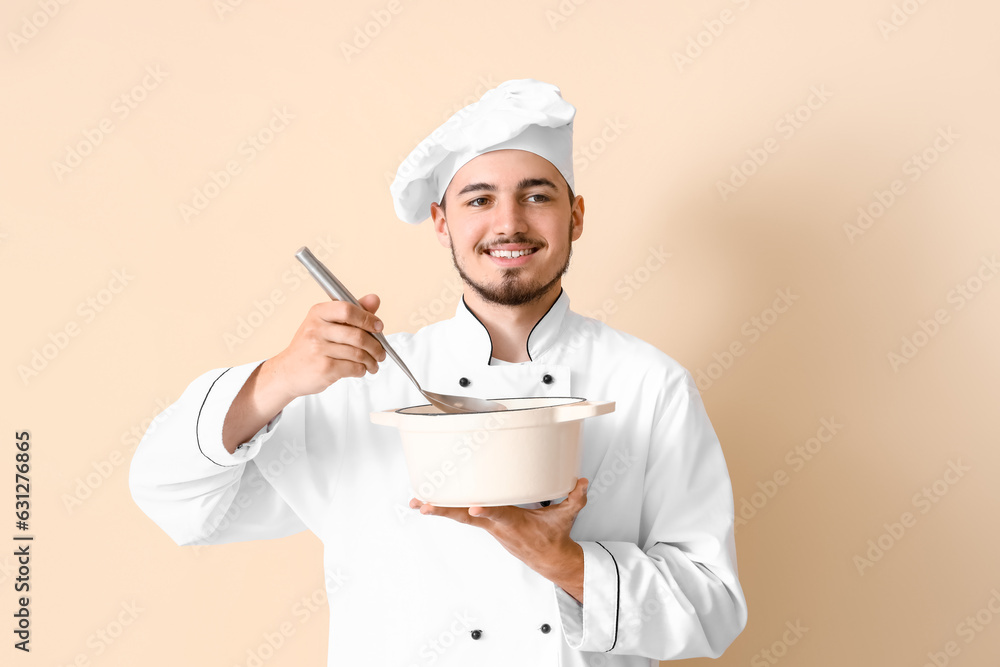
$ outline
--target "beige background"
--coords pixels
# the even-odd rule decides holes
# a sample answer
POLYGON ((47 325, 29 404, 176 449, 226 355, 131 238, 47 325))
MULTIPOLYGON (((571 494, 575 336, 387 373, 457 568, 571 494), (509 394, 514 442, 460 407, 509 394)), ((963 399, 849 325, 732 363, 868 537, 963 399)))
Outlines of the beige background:
MULTIPOLYGON (((576 107, 577 189, 586 199, 586 226, 564 284, 575 308, 652 342, 692 371, 714 374, 702 393, 730 467, 736 500, 760 505, 737 533, 740 575, 750 606, 748 627, 716 665, 772 664, 759 652, 773 649, 786 665, 922 665, 953 640, 948 665, 986 666, 1000 651, 1000 622, 986 606, 1000 585, 996 430, 999 280, 977 282, 983 261, 1000 253, 996 213, 999 6, 992 2, 730 2, 348 2, 70 2, 15 0, 0 9, 3 149, 0 176, 0 277, 4 286, 3 466, 0 506, 12 508, 13 431, 32 431, 32 654, 12 651, 13 546, 0 547, 0 588, 5 664, 245 665, 264 635, 291 621, 294 633, 265 665, 322 665, 327 651, 320 543, 313 535, 204 549, 178 548, 132 504, 126 468, 139 432, 200 373, 273 355, 288 342, 309 305, 324 298, 317 287, 296 277, 295 249, 313 246, 356 293, 378 292, 389 332, 419 328, 422 308, 438 319, 453 314, 455 273, 427 224, 411 227, 394 219, 387 181, 407 152, 451 113, 505 79, 530 77, 553 82, 576 107), (777 150, 725 201, 717 185, 771 139, 777 150), (900 195, 853 243, 845 229, 898 178, 900 195), (181 212, 230 160, 240 169, 195 217, 181 212), (939 308, 947 319, 904 365, 889 361, 939 308), (824 418, 843 425, 808 462, 796 463, 794 451, 816 436, 824 418), (226 343, 260 303, 276 299, 246 340, 226 343), (342 50, 374 18, 392 16, 357 54, 342 50), (799 111, 804 120, 791 136, 780 122, 824 86, 829 98, 799 111), (775 321, 766 311, 781 289, 798 297, 775 321), (855 560, 880 541, 891 548, 862 572, 855 560), (641 270, 653 246, 672 256, 655 272, 641 270), (782 645, 786 623, 809 628, 794 645, 782 645), (906 511, 914 517, 897 540, 886 530, 906 511), (240 148, 250 135, 272 141, 252 156, 240 148), (88 153, 74 169, 59 169, 71 148, 88 153), (51 357, 36 375, 18 372, 47 351, 51 357), (942 481, 950 462, 969 469, 952 484, 942 481), (294 117, 268 137, 275 108, 294 117), (915 173, 911 156, 925 153, 936 162, 915 173), (723 369, 724 352, 738 341, 744 351, 723 369), (979 291, 967 302, 954 289, 965 283, 979 291), (962 624, 980 611, 980 631, 962 624)), ((13 512, 7 509, 0 539, 12 546, 13 512)))

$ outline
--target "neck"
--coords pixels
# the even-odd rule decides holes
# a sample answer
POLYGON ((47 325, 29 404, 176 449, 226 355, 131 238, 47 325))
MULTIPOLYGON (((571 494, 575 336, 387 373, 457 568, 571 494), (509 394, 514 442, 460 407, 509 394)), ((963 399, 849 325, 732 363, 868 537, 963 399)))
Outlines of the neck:
POLYGON ((492 341, 492 356, 497 359, 515 363, 529 360, 527 352, 527 340, 531 331, 558 298, 561 292, 561 285, 558 283, 540 298, 530 303, 517 306, 506 306, 486 301, 475 291, 467 287, 464 291, 465 303, 486 328, 492 341))

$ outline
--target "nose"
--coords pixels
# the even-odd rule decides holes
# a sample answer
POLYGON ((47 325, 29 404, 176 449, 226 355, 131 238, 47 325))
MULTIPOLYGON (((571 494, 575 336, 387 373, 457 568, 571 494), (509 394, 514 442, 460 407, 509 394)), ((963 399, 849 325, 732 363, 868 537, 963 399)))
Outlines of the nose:
POLYGON ((505 197, 499 199, 493 211, 494 215, 492 221, 492 232, 497 235, 512 236, 519 232, 525 232, 528 228, 527 215, 515 197, 505 197))

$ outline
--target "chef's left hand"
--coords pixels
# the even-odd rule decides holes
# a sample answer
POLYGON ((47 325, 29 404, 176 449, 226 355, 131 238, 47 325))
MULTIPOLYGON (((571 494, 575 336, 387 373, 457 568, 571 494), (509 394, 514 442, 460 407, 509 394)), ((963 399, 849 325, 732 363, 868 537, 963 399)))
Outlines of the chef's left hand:
POLYGON ((473 506, 467 508, 437 507, 413 497, 408 505, 413 509, 419 509, 421 514, 442 516, 485 529, 509 552, 540 574, 549 577, 580 556, 582 548, 570 538, 570 531, 578 514, 587 503, 587 489, 590 482, 585 478, 579 478, 574 488, 563 502, 538 509, 526 509, 514 506, 481 507, 473 506))

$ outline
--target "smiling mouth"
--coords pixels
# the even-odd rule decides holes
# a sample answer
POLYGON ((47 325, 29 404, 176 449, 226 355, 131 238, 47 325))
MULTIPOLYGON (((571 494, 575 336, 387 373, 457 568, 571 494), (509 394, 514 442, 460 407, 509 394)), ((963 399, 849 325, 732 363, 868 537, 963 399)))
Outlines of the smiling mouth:
POLYGON ((532 254, 538 250, 538 248, 529 248, 521 250, 509 250, 495 249, 487 251, 490 256, 500 258, 515 258, 532 254))

